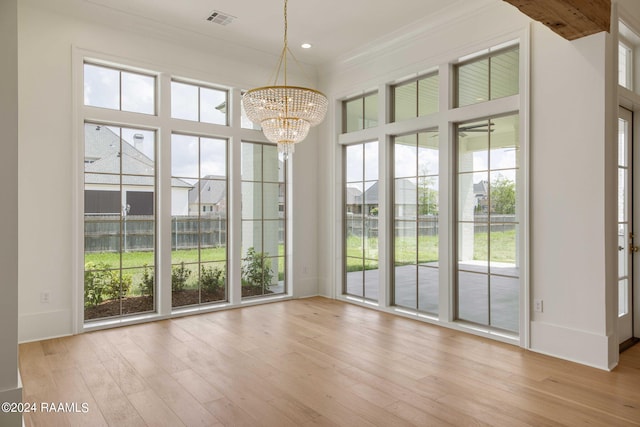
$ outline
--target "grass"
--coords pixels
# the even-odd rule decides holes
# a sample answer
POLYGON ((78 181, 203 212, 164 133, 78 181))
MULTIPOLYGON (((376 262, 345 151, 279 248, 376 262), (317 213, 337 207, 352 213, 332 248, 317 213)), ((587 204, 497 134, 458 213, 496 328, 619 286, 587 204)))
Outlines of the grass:
MULTIPOLYGON (((489 234, 480 232, 474 234, 474 260, 487 260, 490 245, 491 261, 509 263, 515 263, 516 249, 516 231, 511 229, 506 231, 495 231, 489 234)), ((395 242, 395 265, 423 264, 437 261, 439 257, 438 236, 419 236, 417 240, 409 237, 396 237, 395 242)), ((354 235, 347 237, 346 248, 346 272, 378 269, 378 238, 362 238, 354 235)))

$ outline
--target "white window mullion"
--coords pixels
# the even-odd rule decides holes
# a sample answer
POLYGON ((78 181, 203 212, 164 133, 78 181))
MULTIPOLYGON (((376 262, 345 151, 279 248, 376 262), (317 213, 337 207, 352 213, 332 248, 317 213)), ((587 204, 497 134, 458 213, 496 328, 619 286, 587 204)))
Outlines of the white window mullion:
POLYGON ((157 196, 157 233, 156 278, 156 307, 160 315, 169 315, 172 309, 171 290, 171 223, 172 219, 171 206, 171 136, 172 132, 170 115, 171 111, 171 100, 170 96, 171 86, 171 77, 162 73, 159 77, 159 101, 158 110, 160 123, 157 136, 158 143, 157 150, 157 183, 158 187, 157 196))
POLYGON ((439 150, 442 154, 439 158, 439 263, 440 272, 439 279, 439 311, 438 315, 440 322, 452 322, 455 314, 454 306, 455 302, 454 285, 455 270, 454 269, 455 261, 454 257, 456 244, 452 226, 455 222, 455 217, 454 188, 453 173, 455 169, 455 151, 453 147, 453 126, 447 113, 452 107, 454 98, 453 89, 454 91, 453 67, 449 64, 440 65, 439 72, 440 79, 439 98, 439 150))
POLYGON ((390 203, 391 199, 391 164, 390 141, 386 134, 384 125, 387 121, 390 102, 388 100, 390 93, 385 84, 378 88, 378 151, 378 205, 379 209, 378 220, 378 243, 379 247, 378 262, 379 274, 378 303, 380 307, 390 307, 392 299, 390 294, 393 268, 390 263, 384 261, 391 259, 393 252, 392 248, 393 242, 393 207, 390 203))
MULTIPOLYGON (((229 205, 228 218, 237 220, 229 221, 227 225, 229 234, 227 240, 229 261, 227 283, 229 295, 229 300, 232 305, 239 305, 241 302, 241 293, 242 221, 242 207, 241 190, 242 192, 241 160, 242 152, 241 148, 242 139, 237 127, 233 127, 229 148, 228 195, 229 205)), ((240 102, 231 102, 231 123, 238 124, 241 122, 241 106, 240 102)), ((236 100, 241 100, 241 93, 239 89, 232 89, 231 94, 231 99, 236 100)))

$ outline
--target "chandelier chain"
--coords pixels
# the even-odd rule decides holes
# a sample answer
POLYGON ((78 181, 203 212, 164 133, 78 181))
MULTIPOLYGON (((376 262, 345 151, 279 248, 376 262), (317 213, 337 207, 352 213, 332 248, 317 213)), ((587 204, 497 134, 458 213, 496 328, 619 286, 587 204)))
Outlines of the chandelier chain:
POLYGON ((284 85, 287 86, 287 62, 288 40, 288 21, 287 10, 288 0, 284 0, 284 34, 283 39, 284 46, 283 50, 284 58, 284 85))

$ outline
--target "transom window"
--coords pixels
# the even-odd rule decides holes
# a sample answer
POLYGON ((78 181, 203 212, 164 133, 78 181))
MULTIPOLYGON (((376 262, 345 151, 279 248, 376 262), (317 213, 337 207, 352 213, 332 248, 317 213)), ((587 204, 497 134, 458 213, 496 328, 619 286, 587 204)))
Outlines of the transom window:
POLYGON ((227 125, 227 115, 228 95, 228 91, 193 84, 176 81, 171 81, 171 117, 173 118, 222 125, 227 125))
POLYGON ((457 106, 460 107, 496 99, 517 94, 519 90, 519 48, 515 46, 506 50, 491 52, 480 57, 467 60, 456 65, 457 89, 457 106))
POLYGON ((633 50, 624 42, 619 42, 618 69, 618 81, 619 85, 624 87, 630 90, 633 90, 632 82, 633 80, 632 76, 633 55, 633 50))
POLYGON ((377 126, 378 124, 378 95, 377 92, 343 101, 343 132, 347 133, 377 126))
POLYGON ((425 115, 432 114, 438 111, 439 95, 439 78, 438 74, 433 74, 396 85, 392 87, 393 99, 393 121, 400 121, 425 115))
POLYGON ((84 63, 84 105, 153 115, 155 111, 156 76, 112 68, 100 65, 84 63))

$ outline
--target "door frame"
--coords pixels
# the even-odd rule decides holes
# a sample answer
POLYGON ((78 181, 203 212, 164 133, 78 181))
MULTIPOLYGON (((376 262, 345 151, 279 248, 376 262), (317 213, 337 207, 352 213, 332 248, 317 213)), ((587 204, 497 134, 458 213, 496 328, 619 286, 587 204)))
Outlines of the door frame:
MULTIPOLYGON (((621 119, 629 124, 625 144, 626 163, 627 167, 626 188, 626 200, 624 206, 628 227, 626 231, 622 242, 618 241, 618 250, 623 251, 626 257, 628 284, 629 300, 627 308, 627 320, 621 320, 621 315, 617 316, 618 343, 621 351, 627 348, 629 343, 633 341, 634 336, 638 336, 638 329, 634 324, 638 317, 634 302, 634 295, 638 295, 637 290, 637 275, 633 273, 640 271, 638 264, 640 257, 634 255, 640 240, 640 236, 635 236, 636 228, 634 224, 639 224, 637 214, 640 210, 636 205, 640 201, 640 197, 635 197, 634 189, 640 187, 637 183, 638 178, 634 171, 634 165, 640 165, 640 150, 634 150, 634 111, 619 105, 617 117, 618 127, 621 119)), ((619 298, 616 305, 619 312, 619 298)), ((617 278, 621 277, 619 270, 617 278)), ((617 133, 619 138, 620 128, 617 133)))

